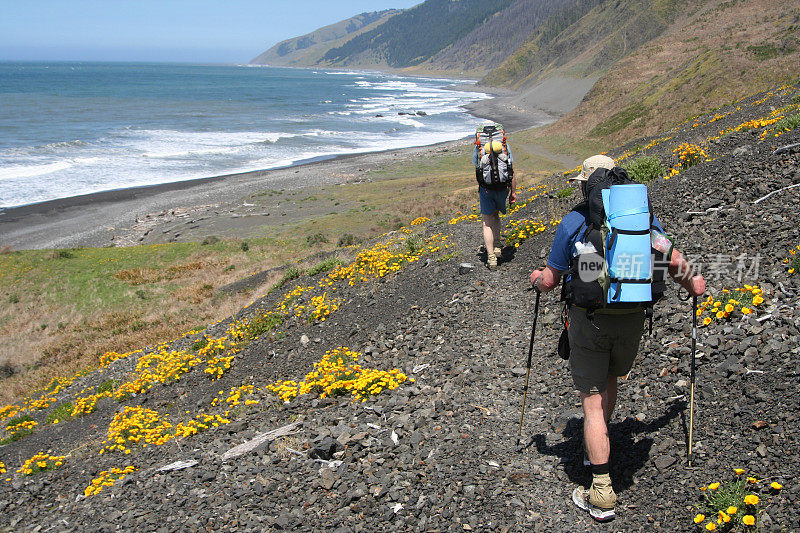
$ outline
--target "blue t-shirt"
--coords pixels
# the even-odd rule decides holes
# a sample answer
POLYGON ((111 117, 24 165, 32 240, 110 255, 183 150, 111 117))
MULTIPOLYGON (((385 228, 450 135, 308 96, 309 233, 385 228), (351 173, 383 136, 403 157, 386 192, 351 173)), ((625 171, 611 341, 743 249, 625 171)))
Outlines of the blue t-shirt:
MULTIPOLYGON (((588 208, 571 211, 563 217, 557 228, 553 244, 548 258, 547 265, 561 273, 563 273, 568 270, 575 243, 582 237, 582 233, 585 231, 588 218, 588 208)), ((655 215, 653 217, 653 224, 659 231, 663 232, 663 229, 655 215)))

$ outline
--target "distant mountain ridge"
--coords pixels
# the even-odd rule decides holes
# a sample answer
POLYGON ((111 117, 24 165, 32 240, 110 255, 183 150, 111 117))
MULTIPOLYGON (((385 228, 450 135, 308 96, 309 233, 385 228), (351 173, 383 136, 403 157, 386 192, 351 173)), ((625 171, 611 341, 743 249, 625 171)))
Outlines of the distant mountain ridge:
POLYGON ((251 64, 262 64, 274 66, 313 66, 330 49, 366 31, 383 23, 402 10, 390 9, 381 11, 366 12, 321 28, 305 35, 282 41, 250 61, 251 64))
MULTIPOLYGON (((395 11, 381 18, 360 16, 353 31, 334 40, 309 37, 331 27, 275 46, 270 61, 262 54, 255 62, 292 66, 374 69, 421 75, 480 78, 480 87, 513 89, 520 95, 515 102, 511 96, 505 108, 543 107, 542 99, 548 100, 549 109, 573 110, 547 131, 619 141, 645 135, 676 124, 704 109, 718 107, 758 90, 795 80, 800 73, 800 36, 800 0, 776 3, 772 0, 502 0, 492 3, 475 0, 427 0, 411 9, 395 11), (569 92, 558 89, 576 79, 569 92)), ((345 28, 354 27, 346 20, 331 26, 345 28)))

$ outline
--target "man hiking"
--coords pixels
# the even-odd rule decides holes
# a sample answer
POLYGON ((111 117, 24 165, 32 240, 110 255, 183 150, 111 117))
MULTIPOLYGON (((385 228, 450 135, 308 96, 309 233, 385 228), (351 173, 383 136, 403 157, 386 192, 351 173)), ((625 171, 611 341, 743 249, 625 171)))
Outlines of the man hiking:
POLYGON ((513 158, 508 148, 502 124, 486 124, 477 129, 473 158, 473 162, 479 187, 479 200, 483 226, 483 238, 487 256, 487 268, 497 268, 498 258, 502 253, 502 247, 500 243, 500 213, 506 214, 506 198, 510 204, 516 203, 516 182, 513 169, 513 158))
POLYGON ((546 267, 531 273, 531 282, 538 291, 547 292, 557 287, 561 278, 565 277, 564 295, 568 306, 569 365, 574 384, 580 395, 584 417, 584 444, 594 479, 589 490, 577 486, 572 495, 573 503, 599 521, 613 520, 616 500, 609 473, 610 446, 608 424, 617 400, 617 378, 628 374, 637 353, 646 315, 652 313, 652 304, 663 292, 663 269, 694 297, 705 293, 705 281, 701 275, 694 275, 686 260, 667 240, 658 221, 650 212, 645 187, 642 206, 637 206, 635 201, 625 199, 617 213, 605 213, 604 230, 598 232, 596 215, 598 198, 602 196, 600 210, 613 206, 613 193, 621 191, 627 194, 644 186, 628 180, 624 170, 614 167, 614 160, 602 154, 585 159, 579 176, 570 180, 580 184, 584 200, 562 219, 557 229, 546 267), (661 289, 656 288, 658 275, 648 267, 645 275, 615 275, 611 271, 613 245, 631 248, 636 238, 644 240, 646 260, 650 262, 651 250, 661 258, 661 289), (586 277, 585 272, 594 269, 576 265, 588 257, 607 262, 603 276, 586 277), (624 228, 617 222, 628 215, 644 217, 643 226, 638 231, 624 228), (646 288, 648 297, 633 297, 626 303, 608 303, 627 291, 631 294, 646 288), (615 191, 609 182, 625 185, 615 191), (599 237, 588 238, 593 227, 599 237), (586 297, 587 291, 594 291, 594 300, 586 297))

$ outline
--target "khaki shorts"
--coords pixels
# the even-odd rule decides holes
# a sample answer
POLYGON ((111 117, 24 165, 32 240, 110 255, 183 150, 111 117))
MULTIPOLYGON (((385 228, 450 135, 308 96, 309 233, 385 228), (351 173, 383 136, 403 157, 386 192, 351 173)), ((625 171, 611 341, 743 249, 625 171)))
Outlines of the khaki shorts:
POLYGON ((602 310, 595 311, 591 321, 587 317, 585 308, 571 307, 569 314, 569 328, 568 332, 570 347, 569 363, 576 390, 588 394, 602 393, 606 390, 608 376, 624 376, 630 371, 637 353, 643 330, 645 315, 642 309, 623 314, 603 314, 602 310))

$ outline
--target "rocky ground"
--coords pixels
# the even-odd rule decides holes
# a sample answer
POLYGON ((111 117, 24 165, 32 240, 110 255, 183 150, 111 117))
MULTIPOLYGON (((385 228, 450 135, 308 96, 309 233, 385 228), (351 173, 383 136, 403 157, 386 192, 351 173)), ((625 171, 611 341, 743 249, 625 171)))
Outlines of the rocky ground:
MULTIPOLYGON (((197 368, 169 385, 158 385, 121 403, 105 398, 91 415, 50 425, 43 421, 53 407, 112 377, 122 382, 137 362, 132 356, 74 381, 46 409, 31 412, 39 424, 34 433, 0 448, 9 479, 0 484, 0 522, 7 530, 42 531, 182 530, 487 531, 690 530, 703 485, 732 477, 735 466, 758 478, 782 482, 781 493, 763 497, 762 531, 800 529, 800 437, 798 387, 800 383, 800 277, 789 273, 784 260, 800 242, 800 187, 780 190, 800 183, 800 149, 774 150, 800 142, 799 130, 762 140, 763 127, 716 136, 723 131, 791 104, 796 87, 759 95, 684 124, 654 139, 639 140, 612 153, 614 157, 656 155, 667 166, 679 162, 673 150, 685 141, 705 148, 709 160, 650 184, 651 197, 660 220, 682 249, 702 265, 712 291, 755 284, 764 290, 765 302, 750 316, 735 315, 699 329, 694 429, 695 463, 687 468, 691 310, 672 285, 656 309, 653 333, 645 335, 634 370, 620 386, 620 401, 611 424, 612 476, 620 501, 615 522, 600 526, 568 500, 573 486, 591 481, 581 461, 581 412, 566 364, 556 354, 561 308, 556 292, 542 296, 521 446, 516 446, 534 301, 527 274, 543 264, 553 236, 554 226, 506 250, 498 270, 483 267, 477 220, 428 222, 415 228, 425 235, 445 232, 456 246, 423 256, 396 274, 338 289, 342 304, 327 320, 313 324, 292 320, 243 347, 221 379, 212 382, 197 368), (161 446, 132 447, 132 454, 98 453, 112 417, 126 406, 142 406, 175 416, 208 406, 217 394, 248 383, 256 387, 248 397, 261 403, 232 408, 229 423, 161 446), (324 353, 340 345, 362 352, 362 365, 380 369, 399 368, 415 380, 364 401, 304 396, 284 405, 262 387, 279 379, 300 379, 324 353), (68 456, 60 468, 28 477, 14 472, 26 459, 40 452, 68 456), (98 494, 84 497, 84 489, 103 471, 130 465, 138 470, 98 494), (289 424, 288 432, 234 458, 230 449, 289 424), (468 261, 474 270, 458 268, 468 261)), ((543 195, 537 190, 522 193, 522 201, 537 196, 506 220, 549 220, 566 212, 573 201, 556 198, 565 177, 552 176, 543 195)), ((242 317, 274 306, 284 295, 279 290, 243 310, 242 317)), ((190 347, 196 334, 174 342, 173 349, 190 347)), ((207 334, 220 335, 228 325, 210 326, 207 334)))

